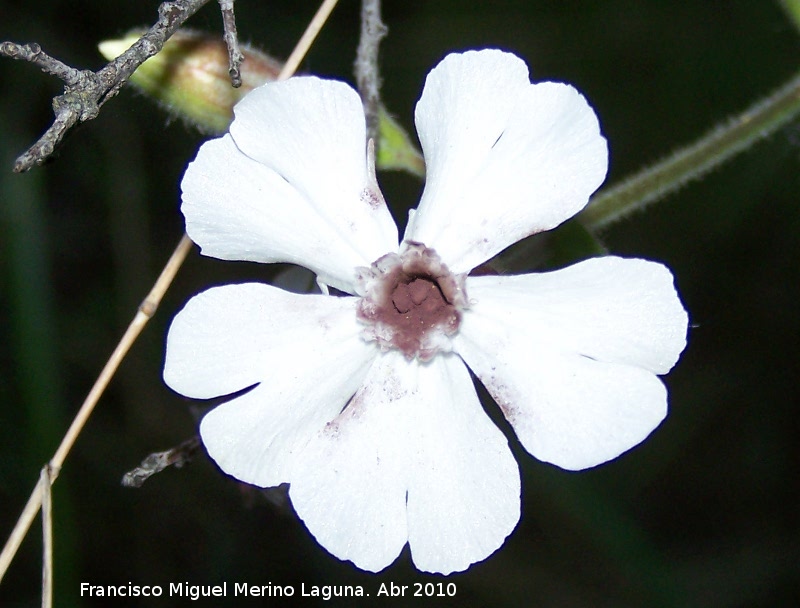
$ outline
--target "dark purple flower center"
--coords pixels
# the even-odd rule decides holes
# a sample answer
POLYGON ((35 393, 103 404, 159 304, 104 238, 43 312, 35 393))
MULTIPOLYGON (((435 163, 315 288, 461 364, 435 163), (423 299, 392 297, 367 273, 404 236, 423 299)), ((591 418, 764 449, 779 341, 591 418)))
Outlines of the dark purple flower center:
POLYGON ((463 276, 457 277, 452 275, 433 250, 417 243, 409 243, 401 254, 389 254, 379 259, 368 269, 363 269, 360 277, 365 293, 358 310, 359 319, 368 325, 365 335, 367 339, 377 341, 384 349, 393 348, 398 349, 410 359, 417 357, 424 361, 428 360, 441 350, 449 351, 449 337, 456 333, 460 324, 461 312, 466 302, 463 285, 463 276))

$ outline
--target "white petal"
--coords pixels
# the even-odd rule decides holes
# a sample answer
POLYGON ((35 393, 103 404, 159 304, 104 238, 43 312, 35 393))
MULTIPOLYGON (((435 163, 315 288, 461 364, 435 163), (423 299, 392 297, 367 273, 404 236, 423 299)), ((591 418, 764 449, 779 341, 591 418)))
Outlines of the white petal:
POLYGON ((428 363, 409 362, 394 350, 380 356, 363 386, 351 403, 307 448, 289 491, 296 510, 320 543, 339 558, 351 560, 361 568, 377 572, 392 563, 408 539, 415 564, 423 571, 447 573, 463 570, 494 552, 516 525, 519 517, 519 472, 504 437, 483 412, 466 368, 456 356, 438 356, 428 363))
POLYGON ((678 297, 671 272, 661 264, 645 260, 607 256, 589 259, 557 271, 513 276, 490 276, 468 277, 466 289, 472 305, 466 316, 489 317, 505 325, 516 325, 522 330, 535 335, 535 344, 555 351, 577 353, 599 360, 637 366, 658 374, 665 374, 673 367, 686 344, 687 314, 678 297))
POLYGON ((353 244, 368 264, 388 252, 396 250, 398 242, 397 228, 379 191, 375 192, 367 156, 366 129, 362 103, 358 94, 345 83, 313 77, 296 77, 285 81, 267 84, 253 91, 234 108, 235 119, 231 126, 231 133, 237 146, 247 155, 276 171, 299 192, 340 237, 353 244))
POLYGON ((316 295, 296 295, 264 284, 244 284, 214 288, 195 296, 176 317, 169 331, 164 377, 168 385, 179 393, 196 398, 208 398, 229 394, 259 383, 254 389, 219 406, 205 416, 201 424, 201 435, 208 452, 224 471, 243 481, 262 486, 270 486, 289 481, 291 467, 298 452, 313 434, 340 411, 361 383, 377 351, 359 337, 361 329, 355 315, 355 298, 338 298, 316 295))
POLYGON ((505 277, 469 277, 466 283, 472 306, 465 314, 454 347, 497 401, 525 448, 539 459, 573 470, 591 467, 611 459, 641 442, 664 419, 667 409, 666 389, 656 375, 668 372, 685 346, 687 317, 674 288, 671 273, 662 265, 646 261, 610 257, 587 260, 568 268, 550 273, 505 277))
POLYGON ((518 240, 536 232, 551 229, 581 210, 606 176, 608 156, 606 141, 600 134, 597 118, 585 99, 570 85, 548 82, 530 84, 526 65, 512 54, 491 50, 447 56, 429 75, 416 111, 416 122, 426 161, 427 179, 421 202, 404 238, 433 247, 453 272, 467 272, 518 240))
POLYGON ((208 142, 201 148, 195 161, 189 165, 182 184, 183 194, 182 211, 185 217, 187 233, 201 248, 203 254, 221 259, 263 262, 289 262, 309 268, 327 282, 352 293, 354 268, 360 264, 360 257, 346 240, 332 237, 330 226, 311 208, 297 191, 275 172, 241 153, 227 134, 222 138, 208 142))
POLYGON ((397 249, 397 229, 368 170, 363 113, 357 93, 342 83, 311 78, 296 78, 288 82, 268 84, 250 93, 236 107, 230 135, 205 143, 183 177, 183 209, 189 234, 201 247, 204 254, 223 259, 238 259, 263 262, 287 261, 305 266, 321 276, 322 281, 352 293, 355 267, 368 265, 383 254, 397 249))

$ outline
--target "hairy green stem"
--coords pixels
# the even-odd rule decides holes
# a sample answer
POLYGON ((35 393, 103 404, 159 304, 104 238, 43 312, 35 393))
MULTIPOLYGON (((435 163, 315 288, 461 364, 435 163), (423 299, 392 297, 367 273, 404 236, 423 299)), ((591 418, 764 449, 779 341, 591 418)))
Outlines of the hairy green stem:
POLYGON ((673 153, 653 166, 643 170, 614 186, 604 189, 594 196, 578 218, 590 230, 602 229, 635 211, 640 210, 677 190, 689 182, 699 178, 725 161, 786 125, 800 113, 800 73, 768 97, 754 104, 740 115, 717 127, 694 143, 673 153))

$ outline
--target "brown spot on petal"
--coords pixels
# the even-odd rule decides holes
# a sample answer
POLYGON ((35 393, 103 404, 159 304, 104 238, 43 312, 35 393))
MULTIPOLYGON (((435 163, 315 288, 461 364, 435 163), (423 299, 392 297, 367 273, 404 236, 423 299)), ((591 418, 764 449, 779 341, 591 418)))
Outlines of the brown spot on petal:
POLYGON ((500 381, 493 375, 488 378, 481 380, 487 390, 499 407, 507 421, 514 426, 519 415, 519 408, 515 405, 509 389, 506 384, 500 381))
POLYGON ((383 198, 380 193, 376 192, 369 188, 365 188, 361 194, 361 200, 369 205, 373 209, 377 209, 384 204, 383 198))

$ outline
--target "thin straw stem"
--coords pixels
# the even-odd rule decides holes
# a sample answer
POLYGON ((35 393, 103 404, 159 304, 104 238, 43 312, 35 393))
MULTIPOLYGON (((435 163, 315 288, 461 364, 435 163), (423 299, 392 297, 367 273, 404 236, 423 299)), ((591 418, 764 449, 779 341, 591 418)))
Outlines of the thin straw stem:
POLYGON ((68 429, 48 466, 50 471, 48 484, 41 477, 19 519, 0 556, 0 582, 4 575, 32 522, 42 505, 43 496, 45 492, 44 485, 53 485, 68 454, 123 359, 155 311, 169 286, 173 280, 192 246, 192 241, 184 235, 148 295, 142 303, 122 338, 112 353, 68 429))
POLYGON ((51 471, 49 466, 45 465, 41 470, 39 487, 41 488, 42 500, 43 551, 42 580, 42 608, 52 608, 53 590, 53 537, 52 520, 51 471))
POLYGON ((277 79, 282 80, 292 76, 297 70, 300 64, 339 0, 324 0, 320 7, 314 16, 291 54, 287 60, 277 79))
MULTIPOLYGON (((55 481, 68 454, 120 364, 154 313, 192 247, 192 241, 184 234, 148 295, 140 306, 134 318, 104 367, 75 417, 51 461, 47 465, 48 477, 40 477, 0 555, 0 577, 1 581, 42 505, 44 495, 55 481)), ((336 4, 338 0, 325 0, 319 8, 280 74, 278 79, 286 79, 294 73, 336 4)))

